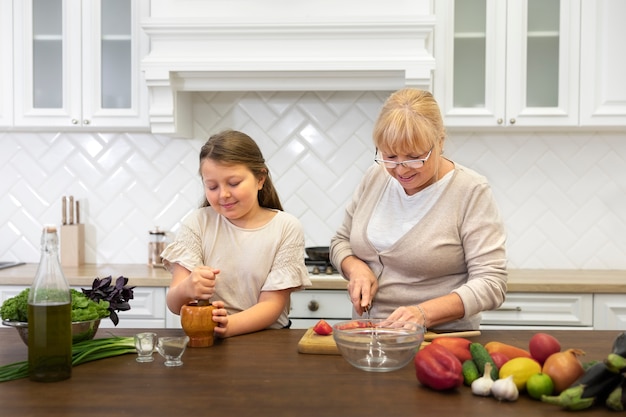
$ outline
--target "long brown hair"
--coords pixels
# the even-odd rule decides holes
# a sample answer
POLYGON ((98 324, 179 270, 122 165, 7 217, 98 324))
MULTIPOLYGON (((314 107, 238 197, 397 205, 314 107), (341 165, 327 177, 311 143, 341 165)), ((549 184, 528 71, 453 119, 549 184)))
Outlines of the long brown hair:
MULTIPOLYGON (((210 159, 217 162, 230 165, 245 165, 253 174, 258 180, 265 179, 262 189, 258 191, 257 197, 260 206, 266 208, 275 209, 283 211, 283 208, 276 190, 273 184, 262 153, 256 142, 246 134, 239 131, 227 130, 222 132, 212 135, 202 147, 199 156, 200 164, 205 159, 210 159)), ((205 195, 202 207, 206 207, 210 205, 205 195)))

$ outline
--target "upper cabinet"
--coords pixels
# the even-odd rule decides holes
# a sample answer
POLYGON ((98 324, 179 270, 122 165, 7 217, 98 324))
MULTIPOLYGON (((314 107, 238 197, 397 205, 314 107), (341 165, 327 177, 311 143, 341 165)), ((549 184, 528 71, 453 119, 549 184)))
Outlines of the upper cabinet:
POLYGON ((15 127, 34 127, 64 129, 148 128, 147 90, 140 69, 140 61, 148 52, 148 42, 140 27, 141 18, 148 15, 148 0, 20 0, 13 3, 14 42, 13 57, 14 100, 13 123, 15 127))
POLYGON ((435 47, 436 68, 434 93, 441 106, 446 125, 451 126, 573 126, 578 124, 579 70, 580 0, 439 0, 435 3, 437 20, 435 47))
POLYGON ((580 120, 582 126, 618 126, 622 128, 626 127, 626 59, 626 25, 624 21, 626 14, 626 1, 620 0, 582 0, 581 53, 580 75, 581 79, 580 120))
POLYGON ((0 0, 0 128, 12 125, 12 98, 13 97, 12 88, 12 0, 0 0))

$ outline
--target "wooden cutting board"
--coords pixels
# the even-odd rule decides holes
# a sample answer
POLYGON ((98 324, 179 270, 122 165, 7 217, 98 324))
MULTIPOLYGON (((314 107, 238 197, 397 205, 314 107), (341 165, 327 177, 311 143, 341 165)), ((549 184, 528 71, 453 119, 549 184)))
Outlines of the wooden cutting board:
MULTIPOLYGON (((309 328, 300 340, 298 344, 298 352, 306 354, 319 354, 338 355, 340 354, 334 340, 332 335, 324 336, 319 335, 314 332, 313 328, 309 328)), ((438 337, 475 337, 481 335, 480 331, 476 330, 477 331, 468 331, 444 333, 435 333, 430 331, 426 332, 424 340, 427 343, 438 337)))

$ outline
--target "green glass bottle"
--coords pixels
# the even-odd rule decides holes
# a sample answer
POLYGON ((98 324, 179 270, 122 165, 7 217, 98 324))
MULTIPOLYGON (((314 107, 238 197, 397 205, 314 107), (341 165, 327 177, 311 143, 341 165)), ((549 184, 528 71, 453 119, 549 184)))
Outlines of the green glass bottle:
POLYGON ((58 381, 70 378, 72 367, 71 295, 69 286, 60 264, 58 250, 58 238, 56 226, 46 226, 43 231, 41 241, 41 260, 34 281, 29 292, 28 305, 28 348, 29 378, 34 381, 49 382, 58 381))

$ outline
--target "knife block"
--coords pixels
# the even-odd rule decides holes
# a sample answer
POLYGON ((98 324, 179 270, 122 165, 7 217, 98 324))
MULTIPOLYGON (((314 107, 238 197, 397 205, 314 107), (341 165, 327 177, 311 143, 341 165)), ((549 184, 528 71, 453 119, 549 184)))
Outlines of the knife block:
POLYGON ((69 225, 61 225, 60 244, 60 258, 62 266, 79 266, 84 264, 84 224, 73 224, 69 225))

